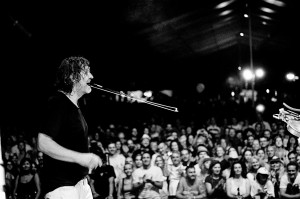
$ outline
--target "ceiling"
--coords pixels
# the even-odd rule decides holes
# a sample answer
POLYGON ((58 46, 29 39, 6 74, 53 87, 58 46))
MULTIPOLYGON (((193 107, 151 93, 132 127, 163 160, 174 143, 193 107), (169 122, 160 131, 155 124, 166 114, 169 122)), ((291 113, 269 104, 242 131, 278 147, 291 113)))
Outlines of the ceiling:
POLYGON ((207 89, 221 88, 229 76, 238 76, 238 66, 244 67, 249 66, 251 59, 254 66, 261 66, 265 68, 268 74, 264 82, 269 86, 280 86, 284 73, 289 71, 298 72, 298 52, 294 50, 299 46, 299 31, 295 24, 297 13, 296 1, 288 0, 191 0, 123 0, 92 3, 87 1, 66 3, 56 2, 11 2, 6 6, 2 6, 1 19, 3 26, 1 39, 3 51, 3 60, 5 77, 0 80, 9 85, 4 89, 7 94, 7 103, 13 103, 19 100, 17 96, 35 96, 46 93, 52 82, 55 68, 64 57, 75 55, 81 55, 86 57, 91 61, 92 71, 95 77, 94 81, 98 83, 113 89, 175 89, 194 92, 197 83, 204 83, 207 89), (223 7, 217 8, 222 3, 228 3, 223 7), (246 18, 243 14, 247 14, 251 17, 246 18), (252 59, 250 55, 252 50, 252 59))

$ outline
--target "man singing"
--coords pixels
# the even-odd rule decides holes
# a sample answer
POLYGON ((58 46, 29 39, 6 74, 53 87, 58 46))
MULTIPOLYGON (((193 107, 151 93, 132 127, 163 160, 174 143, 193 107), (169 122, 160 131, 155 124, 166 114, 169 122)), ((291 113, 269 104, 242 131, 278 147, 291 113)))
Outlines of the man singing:
POLYGON ((102 165, 101 159, 95 154, 89 153, 88 142, 88 127, 79 106, 78 101, 83 95, 91 92, 91 87, 88 85, 93 77, 90 71, 89 61, 82 57, 70 57, 63 60, 57 70, 55 84, 57 91, 48 101, 47 108, 43 120, 40 133, 38 135, 38 144, 39 150, 45 154, 44 159, 44 166, 41 172, 42 191, 46 199, 54 199, 58 198, 65 199, 93 199, 90 187, 87 182, 86 177, 90 171, 102 165))

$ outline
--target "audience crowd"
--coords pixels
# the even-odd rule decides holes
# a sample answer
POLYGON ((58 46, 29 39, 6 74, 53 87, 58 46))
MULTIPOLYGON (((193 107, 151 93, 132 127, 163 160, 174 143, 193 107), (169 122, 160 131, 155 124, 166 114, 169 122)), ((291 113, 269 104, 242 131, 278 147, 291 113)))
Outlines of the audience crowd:
MULTIPOLYGON (((208 117, 204 124, 198 126, 193 123, 179 126, 176 122, 161 124, 159 122, 145 123, 141 126, 130 126, 126 128, 117 124, 111 124, 106 127, 99 125, 89 136, 90 150, 101 157, 103 161, 103 166, 93 171, 89 176, 89 182, 91 186, 94 198, 120 199, 149 198, 157 199, 162 198, 196 199, 209 198, 215 199, 228 198, 253 198, 257 199, 276 198, 300 198, 300 150, 299 139, 288 132, 284 123, 278 120, 266 121, 261 116, 253 123, 233 117, 227 120, 218 120, 214 117, 208 117)), ((41 193, 39 173, 43 165, 43 154, 37 148, 35 136, 29 136, 24 132, 11 133, 8 129, 2 129, 3 133, 2 144, 2 149, 5 172, 5 190, 7 198, 26 199, 39 199, 41 193)))

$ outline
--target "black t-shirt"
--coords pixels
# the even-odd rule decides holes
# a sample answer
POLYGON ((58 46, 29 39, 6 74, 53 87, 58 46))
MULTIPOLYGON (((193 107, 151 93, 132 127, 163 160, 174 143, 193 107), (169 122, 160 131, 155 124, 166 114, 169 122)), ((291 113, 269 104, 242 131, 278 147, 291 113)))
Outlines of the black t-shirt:
MULTIPOLYGON (((223 190, 223 186, 220 186, 213 192, 214 193, 207 198, 212 198, 216 199, 221 198, 219 199, 223 198, 226 198, 226 193, 224 189, 223 190)), ((219 179, 215 179, 210 175, 205 178, 205 183, 210 183, 212 186, 212 188, 216 187, 216 186, 222 178, 224 181, 225 179, 221 177, 219 179)))
MULTIPOLYGON (((104 165, 102 166, 97 168, 90 176, 94 181, 94 187, 96 192, 102 197, 99 198, 104 198, 108 196, 109 194, 109 178, 112 177, 116 178, 115 171, 114 173, 114 168, 110 165, 104 165)), ((114 195, 116 194, 116 190, 114 188, 114 195)))
MULTIPOLYGON (((49 136, 60 145, 68 149, 84 153, 89 152, 88 143, 88 128, 85 120, 79 108, 73 104, 69 98, 61 92, 57 92, 54 96, 49 99, 43 120, 41 132, 49 136)), ((88 169, 77 164, 57 160, 50 157, 45 154, 43 167, 41 174, 42 189, 43 193, 47 193, 61 186, 73 186, 88 174, 88 169)))

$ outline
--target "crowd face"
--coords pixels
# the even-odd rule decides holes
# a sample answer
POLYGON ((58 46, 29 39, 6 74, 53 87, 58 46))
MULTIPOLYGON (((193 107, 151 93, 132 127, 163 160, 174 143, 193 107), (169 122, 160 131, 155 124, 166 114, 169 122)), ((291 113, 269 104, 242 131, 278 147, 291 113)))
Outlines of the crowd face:
POLYGON ((251 146, 253 145, 254 137, 253 136, 249 136, 247 140, 248 145, 251 146))
POLYGON ((279 137, 277 137, 275 141, 275 146, 279 148, 282 147, 283 143, 282 139, 279 137))
POLYGON ((122 145, 121 142, 122 141, 117 141, 116 144, 116 148, 117 150, 121 150, 122 145))
POLYGON ((130 149, 134 149, 135 147, 135 145, 132 140, 128 140, 127 143, 128 148, 130 149))
POLYGON ((250 151, 246 151, 244 155, 245 160, 248 162, 250 161, 252 156, 252 152, 250 151))
POLYGON ((275 152, 273 147, 271 146, 270 145, 267 149, 267 156, 271 158, 272 157, 275 155, 275 152))
POLYGON ((293 179, 295 179, 297 171, 296 168, 297 167, 293 165, 289 165, 287 168, 287 172, 289 177, 293 179))
POLYGON ((235 164, 234 165, 234 171, 235 175, 241 175, 242 171, 242 167, 241 164, 237 163, 235 164))
POLYGON ((123 132, 119 132, 118 137, 121 142, 121 143, 125 143, 126 142, 125 135, 123 132))
POLYGON ((191 167, 188 169, 187 170, 186 174, 188 179, 193 180, 197 179, 196 178, 196 173, 194 168, 192 167, 191 167))
POLYGON ((225 153, 224 149, 221 147, 217 147, 216 151, 217 157, 223 157, 225 153))
POLYGON ((25 149, 25 143, 23 142, 19 142, 18 147, 18 148, 20 151, 24 151, 25 149))
POLYGON ((223 149, 226 149, 227 145, 227 143, 225 139, 221 139, 220 142, 221 147, 223 147, 223 149))
POLYGON ((116 154, 116 145, 114 143, 110 143, 108 146, 108 151, 110 155, 112 155, 116 154))
POLYGON ((174 153, 171 155, 171 159, 173 163, 173 165, 175 165, 176 166, 180 164, 181 161, 180 156, 178 153, 174 153))
POLYGON ((207 160, 204 164, 204 167, 207 171, 209 168, 211 163, 210 159, 208 162, 207 160))
POLYGON ((264 159, 265 155, 265 153, 263 149, 259 149, 257 152, 257 156, 261 159, 264 159))
POLYGON ((164 166, 163 160, 161 156, 158 156, 155 161, 155 165, 161 168, 164 166))
POLYGON ((147 166, 145 167, 150 166, 151 160, 150 154, 148 153, 144 153, 142 156, 142 160, 143 166, 147 166))
POLYGON ((298 155, 299 157, 300 155, 300 146, 297 146, 296 148, 296 152, 298 155))
POLYGON ((100 136, 98 132, 96 132, 94 136, 94 138, 96 141, 100 140, 100 136))
POLYGON ((12 161, 7 161, 6 168, 9 172, 10 171, 13 169, 13 165, 12 161))
POLYGON ((292 153, 288 156, 289 162, 296 162, 296 154, 292 153))
POLYGON ((229 137, 235 137, 236 133, 235 129, 230 129, 229 132, 229 137))
POLYGON ((280 162, 275 162, 270 165, 272 170, 278 171, 280 168, 280 162))
POLYGON ((202 151, 200 152, 198 158, 199 156, 199 160, 203 159, 204 157, 208 156, 207 152, 206 151, 202 151))
POLYGON ((257 151, 260 147, 259 141, 256 139, 254 140, 253 141, 252 147, 254 151, 257 151))
POLYGON ((150 147, 152 151, 156 152, 158 150, 158 146, 157 142, 150 142, 150 147))
POLYGON ((173 140, 178 139, 178 133, 174 131, 171 133, 171 136, 175 139, 173 140))
POLYGON ((195 137, 191 134, 189 134, 188 137, 188 144, 191 145, 192 145, 194 138, 195 137))
POLYGON ((268 141, 265 137, 261 137, 260 140, 260 145, 263 149, 264 148, 268 146, 268 141))
POLYGON ((170 145, 171 151, 179 151, 179 147, 177 142, 171 142, 171 147, 170 145))
POLYGON ((138 132, 136 128, 132 128, 131 134, 134 138, 135 137, 138 135, 138 132))
POLYGON ((25 162, 21 165, 23 170, 25 171, 29 171, 31 167, 31 163, 28 161, 23 161, 25 162))
POLYGON ((257 170, 260 166, 259 164, 259 160, 258 160, 255 158, 253 158, 252 161, 252 165, 253 169, 257 170))
POLYGON ((271 132, 269 130, 265 130, 263 135, 265 135, 263 136, 269 139, 271 138, 271 132))
POLYGON ((133 166, 133 161, 132 157, 127 157, 125 160, 125 164, 132 164, 133 166))
POLYGON ((188 162, 190 159, 190 155, 188 151, 186 150, 182 150, 181 153, 181 158, 183 162, 188 162))
POLYGON ((262 185, 265 185, 268 179, 268 175, 262 174, 257 174, 256 179, 257 177, 257 181, 262 185))
POLYGON ((142 156, 141 155, 137 155, 135 158, 135 164, 136 168, 138 168, 142 167, 143 163, 142 162, 142 156))
POLYGON ((150 140, 146 138, 147 139, 143 139, 141 143, 143 147, 148 147, 150 144, 150 140))
POLYGON ((124 168, 124 172, 126 175, 127 176, 131 176, 133 171, 133 167, 132 164, 125 164, 124 168))
POLYGON ((300 156, 297 156, 296 161, 300 169, 300 156))
POLYGON ((212 173, 216 175, 219 175, 221 171, 221 166, 218 162, 218 164, 215 164, 212 168, 212 173))

